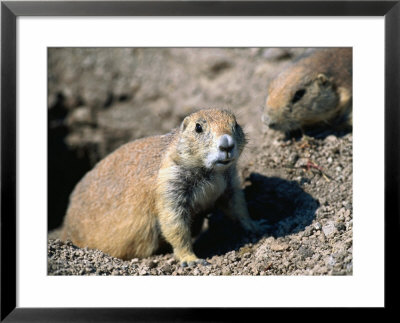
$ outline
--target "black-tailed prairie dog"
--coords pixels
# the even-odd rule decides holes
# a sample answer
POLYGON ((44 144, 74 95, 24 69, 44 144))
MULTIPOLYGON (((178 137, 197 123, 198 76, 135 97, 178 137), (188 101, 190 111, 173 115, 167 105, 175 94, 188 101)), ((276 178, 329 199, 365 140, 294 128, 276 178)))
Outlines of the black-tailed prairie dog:
POLYGON ((175 256, 183 265, 207 262, 197 258, 192 249, 191 234, 191 225, 197 218, 205 215, 215 207, 219 207, 226 215, 240 222, 246 230, 257 230, 255 223, 250 219, 236 169, 236 163, 246 143, 245 136, 234 115, 226 110, 209 109, 196 112, 186 117, 178 128, 165 135, 144 138, 124 145, 98 163, 77 185, 70 197, 70 201, 61 234, 63 240, 69 239, 78 246, 99 249, 112 256, 124 259, 151 256, 165 240, 172 246, 175 256))
POLYGON ((338 126, 351 127, 352 123, 352 48, 330 48, 326 49, 317 49, 296 61, 281 73, 270 83, 265 108, 262 119, 270 128, 287 132, 298 129, 303 130, 314 127, 338 126))

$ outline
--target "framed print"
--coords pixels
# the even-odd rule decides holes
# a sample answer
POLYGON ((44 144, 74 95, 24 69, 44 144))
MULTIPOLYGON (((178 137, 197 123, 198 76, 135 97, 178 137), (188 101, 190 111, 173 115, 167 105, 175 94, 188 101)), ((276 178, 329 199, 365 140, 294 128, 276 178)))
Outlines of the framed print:
POLYGON ((391 309, 394 305, 388 291, 397 279, 392 270, 398 229, 398 190, 399 22, 400 4, 396 1, 152 1, 36 2, 6 1, 2 3, 1 160, 1 319, 5 321, 105 321, 234 320, 267 308, 320 307, 370 307, 391 309), (200 233, 195 241, 189 236, 197 228, 200 233))

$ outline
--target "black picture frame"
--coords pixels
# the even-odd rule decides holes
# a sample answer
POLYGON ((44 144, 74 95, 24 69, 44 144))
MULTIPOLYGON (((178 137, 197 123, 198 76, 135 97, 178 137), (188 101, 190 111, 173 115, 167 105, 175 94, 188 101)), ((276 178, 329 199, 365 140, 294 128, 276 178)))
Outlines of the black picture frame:
POLYGON ((162 1, 120 1, 61 2, 49 1, 43 2, 5 1, 1 3, 1 321, 10 322, 84 322, 88 321, 111 322, 146 321, 236 321, 245 315, 256 318, 263 309, 250 309, 204 308, 200 309, 174 308, 169 309, 137 308, 16 308, 16 172, 16 53, 16 19, 20 16, 384 16, 385 22, 385 193, 385 310, 393 309, 396 305, 393 296, 390 296, 390 289, 398 285, 398 275, 394 261, 398 256, 397 241, 391 241, 399 235, 399 173, 400 151, 399 147, 400 57, 400 0, 394 1, 162 1))

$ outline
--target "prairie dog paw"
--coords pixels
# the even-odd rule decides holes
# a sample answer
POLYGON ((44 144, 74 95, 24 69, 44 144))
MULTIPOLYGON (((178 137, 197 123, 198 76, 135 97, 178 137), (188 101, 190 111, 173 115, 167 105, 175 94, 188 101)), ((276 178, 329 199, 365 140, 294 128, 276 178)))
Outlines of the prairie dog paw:
POLYGON ((185 261, 181 262, 181 266, 184 267, 193 267, 197 265, 201 265, 206 266, 211 264, 204 259, 197 259, 197 260, 186 262, 188 261, 185 261))

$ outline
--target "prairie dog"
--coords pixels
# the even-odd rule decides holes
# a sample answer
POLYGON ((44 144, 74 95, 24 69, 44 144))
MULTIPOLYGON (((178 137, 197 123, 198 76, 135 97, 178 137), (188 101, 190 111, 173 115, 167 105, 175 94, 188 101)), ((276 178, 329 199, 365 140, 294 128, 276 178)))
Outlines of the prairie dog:
POLYGON ((178 128, 165 135, 144 138, 125 144, 102 160, 78 183, 70 197, 70 201, 62 231, 62 239, 69 239, 78 246, 99 249, 112 256, 124 259, 151 256, 165 240, 172 246, 176 258, 184 265, 207 262, 197 258, 192 249, 191 234, 191 225, 197 218, 205 215, 215 207, 219 207, 226 215, 240 222, 246 230, 257 230, 254 222, 250 219, 236 169, 236 163, 246 143, 245 136, 234 115, 226 110, 209 109, 196 112, 186 117, 178 128))
POLYGON ((332 48, 330 49, 318 49, 295 62, 277 76, 269 85, 268 94, 262 119, 270 128, 287 132, 299 129, 303 130, 310 127, 332 125, 342 125, 351 127, 352 123, 352 48, 332 48))

